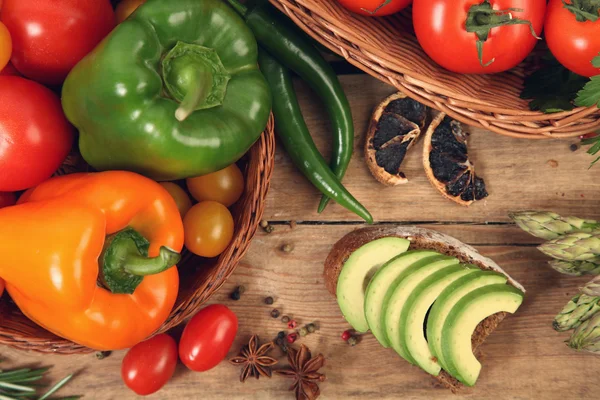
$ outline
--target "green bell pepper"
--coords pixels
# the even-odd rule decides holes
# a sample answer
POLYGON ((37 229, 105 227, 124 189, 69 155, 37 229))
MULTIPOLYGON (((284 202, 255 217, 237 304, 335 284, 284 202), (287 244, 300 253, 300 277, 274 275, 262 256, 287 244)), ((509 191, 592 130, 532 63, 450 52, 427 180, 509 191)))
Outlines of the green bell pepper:
POLYGON ((157 180, 172 180, 207 174, 222 169, 238 160, 256 141, 266 126, 271 108, 271 95, 267 84, 257 65, 257 42, 243 20, 234 10, 219 0, 149 0, 123 22, 71 71, 63 86, 62 101, 66 117, 80 130, 79 149, 85 161, 98 170, 127 170, 136 172, 157 180))

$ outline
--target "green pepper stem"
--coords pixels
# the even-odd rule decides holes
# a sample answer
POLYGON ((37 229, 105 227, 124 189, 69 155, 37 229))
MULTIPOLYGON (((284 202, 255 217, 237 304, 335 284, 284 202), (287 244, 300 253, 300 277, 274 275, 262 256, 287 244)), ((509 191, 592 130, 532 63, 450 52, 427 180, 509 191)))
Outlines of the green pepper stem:
POLYGON ((161 273, 175 265, 180 259, 180 254, 164 246, 160 248, 158 257, 148 257, 149 241, 132 228, 127 228, 114 234, 107 236, 104 247, 99 260, 100 264, 100 282, 113 293, 132 294, 145 276, 161 273))
POLYGON ((525 24, 529 25, 532 35, 538 40, 542 39, 536 33, 531 22, 527 20, 520 19, 513 16, 512 12, 519 12, 524 11, 521 9, 511 8, 503 10, 494 10, 489 0, 484 0, 482 3, 471 6, 467 15, 466 26, 467 32, 475 33, 477 37, 476 45, 479 61, 482 66, 486 67, 493 63, 495 58, 486 63, 483 62, 483 46, 489 35, 491 29, 498 27, 510 25, 525 24))
POLYGON ((227 3, 239 14, 244 17, 247 15, 248 11, 248 7, 247 7, 238 1, 236 0, 226 0, 227 3))
POLYGON ((211 73, 205 68, 198 68, 198 76, 191 88, 187 93, 175 113, 175 116, 178 121, 183 121, 196 110, 197 106, 203 102, 207 97, 212 87, 213 78, 211 73))

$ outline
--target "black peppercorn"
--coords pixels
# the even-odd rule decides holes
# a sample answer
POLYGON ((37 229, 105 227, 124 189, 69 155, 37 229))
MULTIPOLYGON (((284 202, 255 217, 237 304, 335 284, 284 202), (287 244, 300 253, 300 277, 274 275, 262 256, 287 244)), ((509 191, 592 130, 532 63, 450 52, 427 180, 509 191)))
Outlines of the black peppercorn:
POLYGON ((271 312, 271 317, 276 318, 278 318, 280 314, 279 310, 275 309, 274 308, 271 312))
POLYGON ((269 297, 271 296, 267 297, 266 297, 264 301, 265 303, 265 304, 269 305, 273 304, 274 300, 273 297, 269 297))

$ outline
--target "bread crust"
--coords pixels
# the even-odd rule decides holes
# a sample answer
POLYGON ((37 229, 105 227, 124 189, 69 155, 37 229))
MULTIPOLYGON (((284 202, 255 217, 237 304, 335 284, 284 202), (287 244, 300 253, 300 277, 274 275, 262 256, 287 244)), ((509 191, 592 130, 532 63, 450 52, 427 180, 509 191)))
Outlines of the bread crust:
MULTIPOLYGON (((508 283, 524 292, 525 289, 492 260, 483 256, 471 246, 465 244, 450 236, 428 229, 411 226, 399 226, 385 225, 387 226, 368 227, 355 230, 349 233, 336 242, 325 261, 324 268, 324 280, 328 291, 335 297, 338 277, 345 262, 354 251, 363 245, 374 240, 385 237, 398 237, 410 240, 410 250, 427 249, 436 251, 442 254, 458 258, 461 262, 473 264, 484 270, 493 270, 507 276, 508 283)), ((481 322, 473 333, 472 340, 472 347, 475 352, 506 316, 503 312, 492 315, 481 322)), ((443 370, 435 379, 453 392, 458 391, 463 385, 443 370)))

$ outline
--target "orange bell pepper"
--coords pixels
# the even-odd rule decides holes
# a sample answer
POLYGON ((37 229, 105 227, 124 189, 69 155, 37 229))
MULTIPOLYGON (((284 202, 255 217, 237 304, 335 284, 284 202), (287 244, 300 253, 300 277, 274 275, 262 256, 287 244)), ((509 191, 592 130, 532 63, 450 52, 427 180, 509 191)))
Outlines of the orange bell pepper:
POLYGON ((36 323, 59 336, 96 350, 116 350, 130 347, 150 336, 166 320, 176 300, 179 284, 178 270, 175 266, 184 242, 183 224, 177 207, 169 193, 156 182, 135 173, 120 171, 109 171, 97 173, 80 173, 53 178, 24 193, 17 205, 0 210, 0 277, 6 281, 6 290, 23 313, 36 323))

